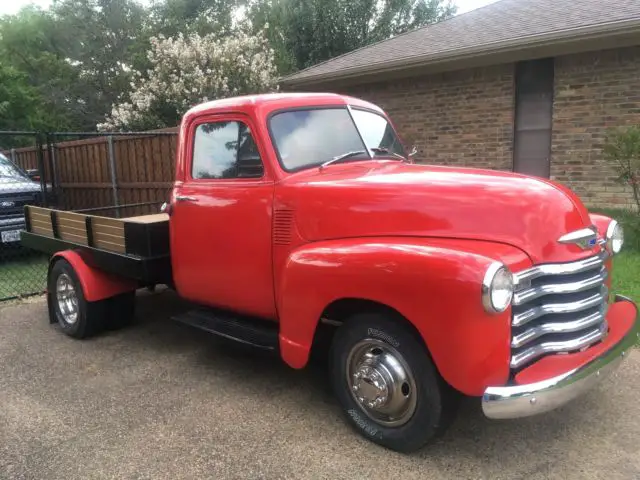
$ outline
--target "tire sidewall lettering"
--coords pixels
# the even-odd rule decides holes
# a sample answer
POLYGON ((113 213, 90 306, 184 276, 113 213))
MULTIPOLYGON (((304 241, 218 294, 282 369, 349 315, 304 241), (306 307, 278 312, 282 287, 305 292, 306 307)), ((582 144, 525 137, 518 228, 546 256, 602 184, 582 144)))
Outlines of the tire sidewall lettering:
POLYGON ((367 334, 371 337, 377 338, 391 345, 395 348, 399 348, 400 344, 394 337, 390 335, 385 332, 375 328, 367 328, 367 334))
POLYGON ((372 424, 365 419, 361 416, 360 412, 355 409, 350 409, 346 411, 351 418, 363 432, 372 437, 377 437, 382 438, 382 432, 377 429, 374 424, 372 424))

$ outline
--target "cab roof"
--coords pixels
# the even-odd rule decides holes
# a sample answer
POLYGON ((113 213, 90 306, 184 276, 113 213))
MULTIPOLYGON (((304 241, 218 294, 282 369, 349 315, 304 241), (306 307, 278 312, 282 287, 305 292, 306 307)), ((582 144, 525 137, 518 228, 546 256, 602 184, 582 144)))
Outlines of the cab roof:
POLYGON ((357 98, 333 93, 274 93, 265 94, 241 96, 216 100, 203 103, 188 110, 183 119, 187 121, 196 116, 200 116, 204 114, 213 114, 227 112, 238 112, 248 114, 259 114, 265 116, 274 111, 284 109, 292 108, 348 105, 357 106, 383 113, 382 109, 373 104, 357 98))

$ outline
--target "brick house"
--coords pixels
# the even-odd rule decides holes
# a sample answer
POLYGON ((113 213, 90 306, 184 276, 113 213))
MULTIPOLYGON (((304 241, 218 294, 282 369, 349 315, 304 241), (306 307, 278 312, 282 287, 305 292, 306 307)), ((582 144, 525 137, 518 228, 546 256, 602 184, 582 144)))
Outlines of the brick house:
POLYGON ((490 5, 354 51, 298 72, 281 80, 284 90, 327 90, 358 96, 378 104, 388 112, 405 141, 418 147, 418 161, 509 170, 553 178, 573 188, 589 206, 632 206, 631 190, 616 182, 615 171, 602 159, 601 150, 607 128, 640 123, 640 0, 503 0, 490 5))

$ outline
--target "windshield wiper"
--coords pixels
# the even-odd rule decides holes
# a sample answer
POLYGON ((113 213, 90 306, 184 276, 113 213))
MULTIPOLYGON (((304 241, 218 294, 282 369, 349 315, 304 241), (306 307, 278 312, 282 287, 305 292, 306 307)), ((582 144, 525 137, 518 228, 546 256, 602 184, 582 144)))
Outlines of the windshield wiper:
POLYGON ((320 167, 321 169, 327 166, 340 161, 343 160, 359 155, 364 154, 368 153, 367 152, 363 150, 359 150, 361 151, 352 151, 336 156, 329 160, 321 164, 320 167))
POLYGON ((407 159, 403 156, 397 153, 393 152, 386 148, 382 147, 371 147, 370 150, 376 153, 381 153, 391 155, 396 157, 402 160, 403 161, 407 161, 407 159))

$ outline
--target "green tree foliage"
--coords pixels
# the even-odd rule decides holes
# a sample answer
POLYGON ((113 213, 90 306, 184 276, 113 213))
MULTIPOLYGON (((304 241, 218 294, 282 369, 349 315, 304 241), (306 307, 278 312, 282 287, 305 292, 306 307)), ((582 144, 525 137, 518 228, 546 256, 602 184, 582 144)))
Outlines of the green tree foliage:
POLYGON ((270 34, 269 40, 276 53, 276 62, 282 74, 304 68, 367 45, 452 16, 457 8, 448 0, 254 0, 249 3, 249 16, 255 28, 259 29, 268 23, 270 34))
MULTIPOLYGON (((130 65, 135 56, 139 31, 144 18, 143 9, 132 0, 60 0, 47 11, 30 7, 22 10, 16 15, 3 17, 0 21, 0 57, 3 63, 18 73, 25 87, 29 87, 37 98, 34 108, 39 110, 39 120, 33 127, 49 130, 93 130, 122 91, 127 89, 130 81, 130 65)), ((144 55, 146 47, 138 47, 140 55, 144 55)), ((36 117, 32 113, 22 111, 27 117, 36 117)))
MULTIPOLYGON (((76 125, 73 120, 76 99, 69 87, 78 81, 78 72, 64 59, 64 53, 57 48, 59 37, 50 18, 37 9, 30 8, 22 10, 18 15, 0 19, 0 130, 58 130, 70 128, 76 125)), ((1 137, 0 146, 11 147, 34 141, 31 137, 1 137)))
MULTIPOLYGON (((222 40, 249 33, 257 37, 266 32, 269 52, 273 49, 276 72, 282 75, 451 15, 456 9, 446 0, 55 0, 47 11, 28 6, 17 14, 0 17, 0 120, 4 129, 76 130, 92 131, 112 112, 112 106, 131 102, 131 95, 139 93, 141 80, 156 67, 150 60, 152 38, 178 39, 179 35, 222 40)), ((192 92, 191 97, 208 96, 206 92, 192 92)))
POLYGON ((102 119, 109 106, 117 99, 121 92, 128 89, 131 78, 130 72, 134 64, 141 62, 144 57, 149 36, 145 28, 146 11, 142 6, 131 0, 60 0, 52 6, 50 14, 60 37, 58 47, 64 51, 66 62, 72 66, 79 76, 73 91, 81 101, 76 104, 74 117, 79 120, 84 129, 93 130, 97 122, 102 119))
MULTIPOLYGON (((39 111, 37 103, 38 99, 37 92, 29 86, 25 75, 6 65, 0 63, 0 130, 33 130, 40 120, 38 113, 45 113, 39 111)), ((28 143, 28 139, 24 137, 11 137, 1 136, 0 141, 0 147, 9 148, 22 145, 28 143)))
POLYGON ((161 0, 152 5, 149 12, 150 28, 154 35, 162 35, 166 37, 174 37, 180 33, 186 35, 194 33, 204 35, 228 31, 234 22, 234 13, 243 4, 243 0, 161 0))

